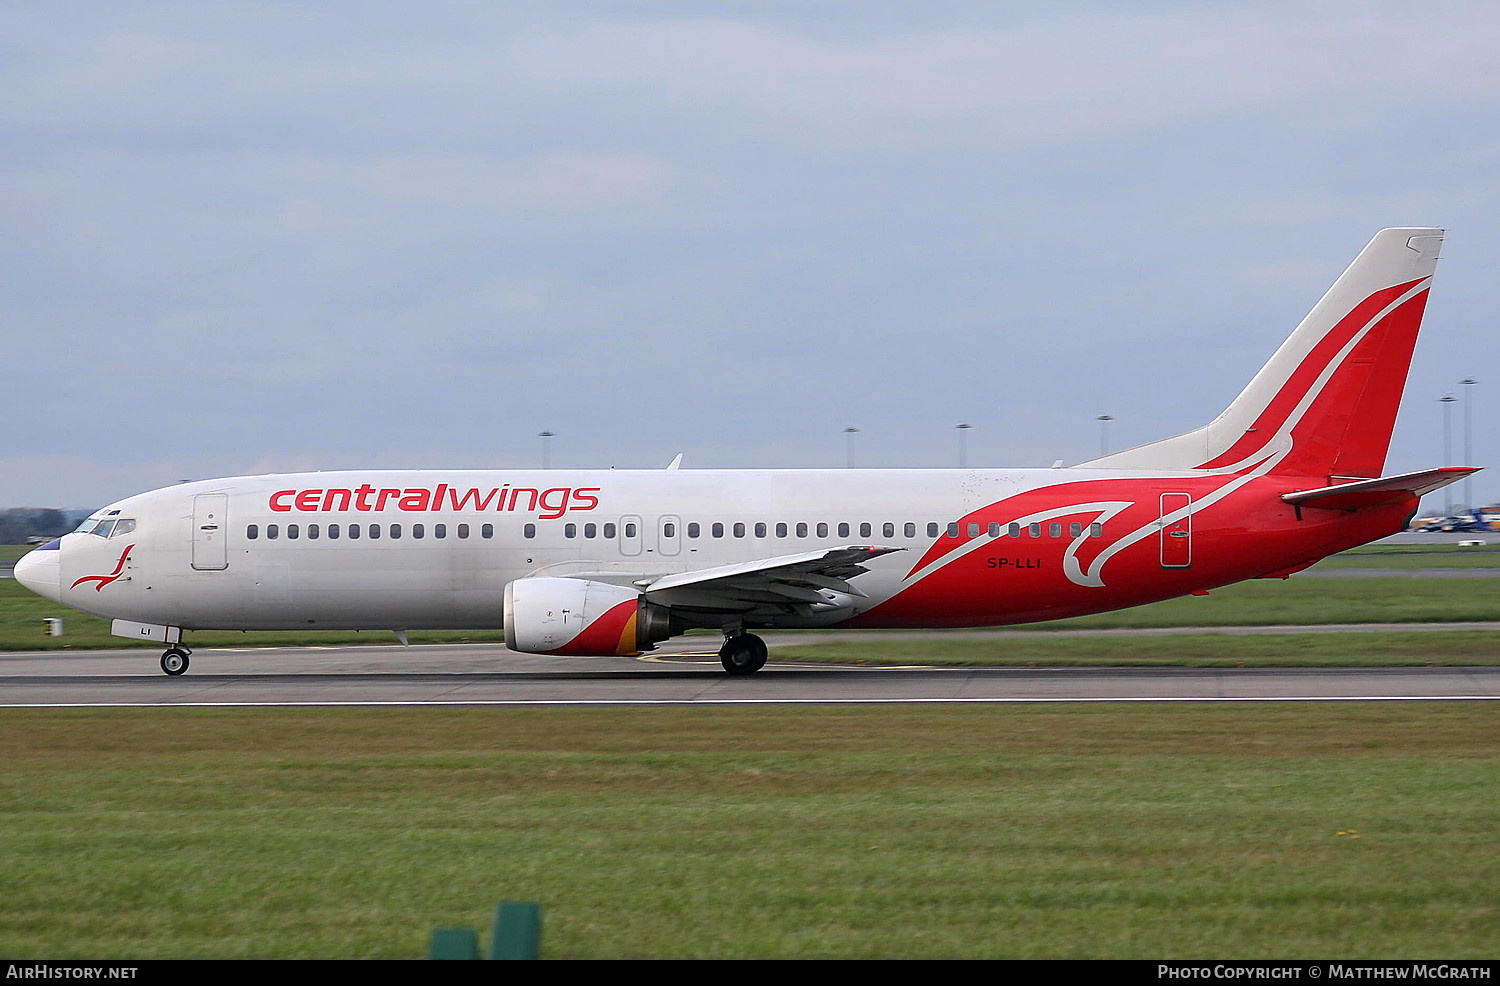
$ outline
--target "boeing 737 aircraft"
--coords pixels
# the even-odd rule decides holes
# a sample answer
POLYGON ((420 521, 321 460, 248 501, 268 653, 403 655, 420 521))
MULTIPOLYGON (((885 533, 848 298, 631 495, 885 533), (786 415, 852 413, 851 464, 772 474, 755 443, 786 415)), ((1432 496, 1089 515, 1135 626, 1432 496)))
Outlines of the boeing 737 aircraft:
POLYGON ((75 531, 22 557, 14 576, 41 596, 111 620, 113 633, 169 644, 159 663, 170 676, 189 667, 183 631, 207 629, 341 629, 504 628, 508 647, 518 651, 562 655, 635 655, 693 627, 723 631, 721 662, 729 674, 751 674, 766 664, 767 648, 755 628, 931 628, 1019 624, 1125 608, 1255 578, 1285 578, 1326 556, 1403 530, 1422 496, 1476 470, 1454 467, 1381 477, 1442 237, 1440 228, 1399 228, 1380 231, 1239 396, 1212 422, 1194 431, 1062 469, 756 470, 546 471, 357 471, 254 476, 189 483, 129 497, 98 511, 75 531))

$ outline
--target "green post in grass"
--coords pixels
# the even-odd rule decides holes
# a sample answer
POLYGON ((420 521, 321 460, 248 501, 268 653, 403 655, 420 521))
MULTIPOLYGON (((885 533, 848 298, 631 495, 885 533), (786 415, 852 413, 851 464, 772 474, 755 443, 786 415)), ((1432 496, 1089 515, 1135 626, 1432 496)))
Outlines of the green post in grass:
POLYGON ((534 960, 539 958, 541 935, 541 910, 539 904, 526 902, 502 902, 497 905, 492 932, 490 959, 534 960))
POLYGON ((432 933, 428 956, 429 960, 474 960, 479 958, 478 937, 473 929, 439 928, 432 933))

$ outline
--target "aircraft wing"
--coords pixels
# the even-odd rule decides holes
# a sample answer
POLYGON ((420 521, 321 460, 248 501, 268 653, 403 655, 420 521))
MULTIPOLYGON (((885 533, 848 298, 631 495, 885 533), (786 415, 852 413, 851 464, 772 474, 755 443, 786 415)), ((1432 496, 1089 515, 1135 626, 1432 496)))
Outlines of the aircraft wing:
POLYGON ((1281 500, 1293 505, 1348 510, 1395 502, 1410 496, 1419 497, 1457 481, 1479 470, 1473 467, 1441 467, 1395 476, 1354 482, 1316 489, 1283 494, 1281 500))
POLYGON ((852 545, 769 558, 638 581, 648 600, 672 606, 732 613, 818 609, 846 604, 842 597, 862 597, 866 595, 849 581, 868 570, 863 563, 904 548, 875 545, 852 545))

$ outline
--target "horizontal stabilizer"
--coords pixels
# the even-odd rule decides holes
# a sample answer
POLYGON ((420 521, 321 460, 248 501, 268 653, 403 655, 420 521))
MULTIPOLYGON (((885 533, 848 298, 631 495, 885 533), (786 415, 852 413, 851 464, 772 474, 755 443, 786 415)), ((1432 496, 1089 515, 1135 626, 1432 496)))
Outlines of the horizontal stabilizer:
POLYGON ((1398 502, 1409 497, 1419 497, 1449 485, 1480 470, 1476 467, 1443 467, 1395 476, 1354 482, 1311 490, 1287 493, 1280 498, 1291 505, 1348 510, 1398 502))

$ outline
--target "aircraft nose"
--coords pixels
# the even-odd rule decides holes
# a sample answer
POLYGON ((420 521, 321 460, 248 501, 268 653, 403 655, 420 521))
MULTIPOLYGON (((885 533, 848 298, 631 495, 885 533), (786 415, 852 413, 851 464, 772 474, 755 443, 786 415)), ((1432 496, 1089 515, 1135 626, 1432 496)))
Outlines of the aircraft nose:
POLYGON ((25 587, 35 593, 54 601, 60 601, 61 596, 60 583, 60 546, 56 540, 25 554, 16 562, 13 572, 15 578, 25 587))

